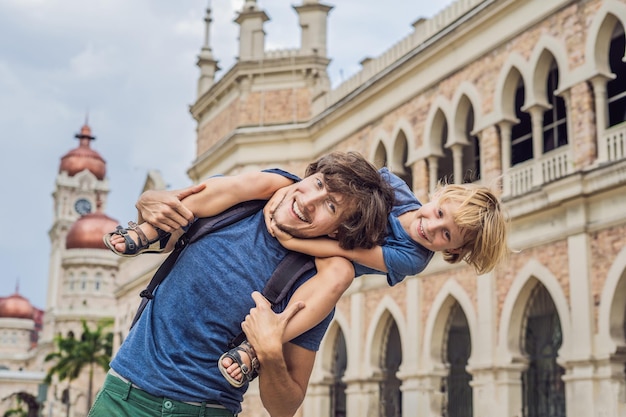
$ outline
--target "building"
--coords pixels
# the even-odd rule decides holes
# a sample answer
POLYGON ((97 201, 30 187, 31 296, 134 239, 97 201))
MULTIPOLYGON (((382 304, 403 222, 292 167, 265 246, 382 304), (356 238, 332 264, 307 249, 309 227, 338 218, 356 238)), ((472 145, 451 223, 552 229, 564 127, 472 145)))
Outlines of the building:
MULTIPOLYGON (((247 0, 235 21, 240 25, 238 62, 216 81, 217 64, 207 39, 199 57, 198 98, 190 109, 197 122, 197 153, 188 175, 196 182, 214 173, 232 173, 278 165, 302 174, 305 163, 333 149, 358 151, 406 179, 420 200, 426 201, 440 178, 451 176, 455 182, 474 180, 501 186, 501 196, 512 219, 511 247, 516 249, 506 264, 490 274, 476 276, 468 267, 447 265, 437 256, 425 272, 390 289, 378 275, 358 278, 342 299, 319 355, 302 412, 303 416, 565 416, 626 416, 625 364, 626 360, 626 216, 622 208, 626 199, 626 72, 624 44, 626 2, 621 0, 548 1, 458 0, 429 20, 416 18, 413 32, 379 56, 362 60, 362 70, 335 88, 329 88, 326 24, 332 6, 312 0, 294 6, 301 26, 301 47, 286 51, 265 51, 263 24, 269 18, 261 3, 247 0)), ((258 415, 252 400, 245 415, 258 415)))
MULTIPOLYGON (((0 300, 0 331, 3 335, 0 356, 3 368, 0 372, 0 390, 3 399, 17 392, 25 392, 42 404, 46 416, 86 416, 87 409, 88 372, 84 371, 79 378, 70 382, 53 380, 50 387, 42 383, 52 363, 45 360, 46 355, 56 350, 55 336, 80 338, 83 331, 82 320, 93 329, 100 319, 113 318, 116 302, 114 295, 119 258, 106 248, 102 240, 103 234, 114 229, 119 223, 104 213, 109 190, 105 160, 89 145, 95 138, 86 122, 76 137, 79 141, 78 146, 61 157, 53 194, 54 216, 49 235, 51 243, 47 299, 44 311, 38 310, 16 291, 13 295, 0 300)), ((104 371, 95 369, 94 386, 100 387, 104 379, 104 371)), ((0 405, 0 410, 6 410, 12 403, 3 401, 0 405)))
MULTIPOLYGON (((405 179, 420 200, 425 201, 443 176, 456 182, 477 181, 497 186, 512 221, 509 245, 516 250, 505 265, 480 277, 465 265, 448 265, 437 255, 424 272, 390 288, 379 275, 358 277, 337 306, 335 317, 320 350, 300 416, 535 417, 543 416, 626 417, 626 244, 626 73, 625 54, 626 0, 458 0, 430 19, 416 18, 413 32, 379 56, 362 60, 362 70, 335 88, 331 88, 326 69, 330 61, 327 39, 327 22, 333 6, 314 0, 305 0, 294 6, 302 29, 299 49, 272 51, 265 50, 263 25, 269 18, 260 1, 246 0, 235 21, 240 25, 238 61, 217 79, 218 61, 210 48, 210 9, 206 16, 206 36, 199 55, 198 97, 190 109, 197 123, 196 158, 187 173, 195 183, 217 173, 231 174, 277 166, 302 175, 306 163, 331 150, 356 150, 405 179)), ((87 283, 105 282, 114 289, 116 343, 124 338, 137 305, 137 293, 147 284, 162 256, 109 259, 107 251, 76 247, 51 253, 51 288, 71 288, 70 276, 84 277, 87 283), (88 255, 90 265, 73 263, 72 249, 88 255)), ((95 207, 97 194, 106 195, 105 181, 85 172, 91 191, 81 194, 80 172, 66 178, 60 174, 55 195, 59 210, 50 237, 61 246, 78 214, 70 210, 76 198, 87 198, 95 207), (61 193, 63 183, 76 184, 61 193)), ((43 326, 70 332, 69 318, 86 299, 76 295, 71 309, 62 308, 58 293, 50 295, 43 326)), ((265 416, 253 383, 244 404, 243 417, 265 416)))

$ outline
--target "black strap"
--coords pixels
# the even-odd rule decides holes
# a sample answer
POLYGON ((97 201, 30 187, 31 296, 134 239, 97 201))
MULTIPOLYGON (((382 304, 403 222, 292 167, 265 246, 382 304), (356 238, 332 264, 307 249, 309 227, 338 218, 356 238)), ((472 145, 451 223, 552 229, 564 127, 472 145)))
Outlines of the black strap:
POLYGON ((265 204, 266 200, 250 200, 236 205, 215 216, 197 219, 181 237, 177 242, 175 248, 160 266, 146 288, 140 292, 142 299, 134 318, 130 327, 133 327, 143 312, 149 300, 154 298, 154 292, 167 275, 172 268, 181 252, 188 244, 196 241, 208 233, 230 225, 259 211, 265 204))
MULTIPOLYGON (((266 284, 262 292, 265 297, 274 306, 284 300, 288 292, 299 277, 315 268, 314 257, 297 252, 289 252, 281 261, 266 284)), ((245 334, 241 332, 228 343, 230 349, 240 345, 246 338, 245 334)))

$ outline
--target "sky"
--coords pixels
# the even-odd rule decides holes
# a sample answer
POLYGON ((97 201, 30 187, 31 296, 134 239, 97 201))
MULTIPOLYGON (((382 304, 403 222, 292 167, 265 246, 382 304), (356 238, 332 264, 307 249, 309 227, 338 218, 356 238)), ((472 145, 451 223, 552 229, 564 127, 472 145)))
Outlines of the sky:
MULTIPOLYGON (((204 39, 204 17, 207 6, 212 10, 210 41, 214 57, 219 63, 218 79, 233 65, 238 49, 238 25, 233 22, 244 0, 0 0, 0 227, 4 237, 0 240, 0 297, 18 292, 38 308, 45 309, 50 249, 49 231, 53 220, 53 193, 61 157, 79 145, 75 136, 87 119, 96 140, 90 144, 106 161, 109 186, 106 214, 123 224, 137 216, 133 205, 142 190, 148 170, 159 170, 169 188, 181 188, 191 184, 186 172, 195 157, 195 123, 188 109, 195 100, 199 70, 195 63, 204 39)), ((325 0, 333 7, 328 18, 328 53, 331 60, 328 71, 333 88, 358 71, 362 58, 378 56, 413 31, 411 24, 421 17, 430 18, 454 0, 325 0)), ((290 6, 301 4, 301 0, 256 0, 271 19, 265 23, 266 49, 299 48, 300 31, 296 11, 290 6)))

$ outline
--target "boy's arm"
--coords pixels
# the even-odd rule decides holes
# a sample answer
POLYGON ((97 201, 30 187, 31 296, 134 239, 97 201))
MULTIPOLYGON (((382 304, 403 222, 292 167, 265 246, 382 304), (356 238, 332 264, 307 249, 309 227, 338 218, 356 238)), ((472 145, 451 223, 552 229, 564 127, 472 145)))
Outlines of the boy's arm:
POLYGON ((370 249, 365 249, 357 248, 350 250, 342 249, 339 245, 337 241, 329 238, 322 238, 302 239, 296 238, 282 231, 273 226, 272 233, 284 247, 293 251, 300 252, 316 257, 323 258, 336 256, 346 258, 351 261, 382 272, 388 272, 384 260, 382 246, 376 246, 370 249))

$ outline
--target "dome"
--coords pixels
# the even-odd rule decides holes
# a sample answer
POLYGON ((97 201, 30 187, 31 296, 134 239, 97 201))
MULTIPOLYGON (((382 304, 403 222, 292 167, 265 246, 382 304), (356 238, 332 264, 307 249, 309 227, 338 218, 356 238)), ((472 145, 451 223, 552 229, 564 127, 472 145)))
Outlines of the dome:
POLYGON ((69 152, 61 158, 61 162, 59 172, 66 171, 69 176, 73 176, 82 171, 87 169, 95 175, 98 180, 104 180, 106 172, 106 163, 99 153, 90 148, 90 142, 96 138, 91 135, 91 129, 86 123, 81 129, 80 133, 74 136, 79 139, 79 146, 69 152))
POLYGON ((28 300, 17 293, 14 294, 1 300, 0 301, 0 318, 15 318, 34 319, 34 314, 35 310, 28 300))
POLYGON ((84 248, 107 249, 103 241, 103 236, 107 233, 114 231, 119 222, 98 211, 92 213, 86 214, 77 220, 71 227, 66 238, 66 249, 84 248))

